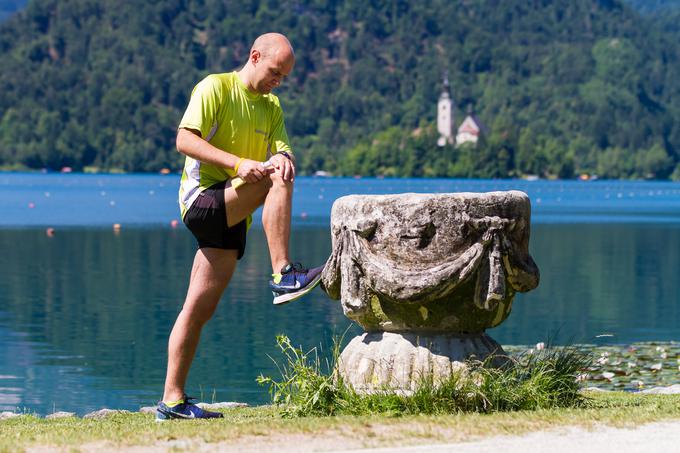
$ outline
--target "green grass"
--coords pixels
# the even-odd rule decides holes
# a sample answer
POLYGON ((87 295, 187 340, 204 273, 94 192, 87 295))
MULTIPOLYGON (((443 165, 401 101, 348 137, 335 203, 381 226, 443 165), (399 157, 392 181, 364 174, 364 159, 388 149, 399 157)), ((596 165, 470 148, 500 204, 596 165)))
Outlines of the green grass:
POLYGON ((285 418, 281 408, 263 407, 224 410, 225 418, 221 420, 155 423, 153 416, 137 413, 116 415, 103 420, 73 419, 48 420, 31 416, 26 416, 0 421, 0 452, 18 451, 35 446, 58 447, 65 450, 80 446, 117 447, 158 445, 172 447, 174 442, 189 439, 193 442, 240 444, 249 445, 255 441, 267 441, 275 445, 284 443, 293 436, 298 443, 303 439, 344 439, 357 446, 376 446, 405 445, 424 442, 450 442, 504 434, 518 434, 567 425, 590 427, 597 424, 629 427, 648 422, 680 418, 680 395, 644 395, 624 393, 588 393, 580 407, 543 409, 507 412, 393 416, 385 415, 342 416, 330 417, 322 416, 285 418))
POLYGON ((489 362, 470 362, 464 372, 455 373, 441 382, 434 382, 432 378, 421 380, 412 392, 406 393, 385 387, 372 394, 361 394, 343 382, 343 378, 335 372, 339 353, 339 341, 335 341, 330 358, 322 362, 316 348, 306 352, 293 346, 287 336, 277 336, 277 342, 283 356, 282 360, 274 360, 281 375, 280 379, 261 376, 257 380, 263 385, 268 385, 273 403, 282 405, 282 415, 290 417, 309 416, 385 414, 389 415, 446 414, 465 412, 489 412, 546 409, 560 407, 577 407, 584 402, 576 379, 592 362, 590 356, 572 347, 550 348, 513 357, 503 368, 491 367, 489 362))

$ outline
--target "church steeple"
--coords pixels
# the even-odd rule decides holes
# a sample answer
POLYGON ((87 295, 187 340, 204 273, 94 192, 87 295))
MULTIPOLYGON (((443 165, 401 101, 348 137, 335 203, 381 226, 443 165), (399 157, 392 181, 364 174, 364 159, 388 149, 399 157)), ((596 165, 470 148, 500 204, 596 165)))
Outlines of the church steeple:
POLYGON ((454 140, 453 131, 454 115, 452 97, 451 99, 448 75, 448 71, 445 71, 443 75, 443 82, 442 91, 439 98, 437 110, 437 129, 440 135, 437 143, 439 146, 443 146, 447 144, 452 144, 454 140))

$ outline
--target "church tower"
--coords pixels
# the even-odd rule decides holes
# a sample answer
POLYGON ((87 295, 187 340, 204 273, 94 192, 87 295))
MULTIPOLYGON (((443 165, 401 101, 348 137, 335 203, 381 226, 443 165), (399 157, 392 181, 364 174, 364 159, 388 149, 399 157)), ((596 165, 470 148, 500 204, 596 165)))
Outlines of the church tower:
POLYGON ((444 146, 447 144, 453 144, 454 141, 453 128, 454 119, 453 104, 450 94, 448 76, 448 72, 445 72, 443 80, 443 89, 438 101, 437 114, 437 129, 440 135, 438 141, 438 146, 444 146))

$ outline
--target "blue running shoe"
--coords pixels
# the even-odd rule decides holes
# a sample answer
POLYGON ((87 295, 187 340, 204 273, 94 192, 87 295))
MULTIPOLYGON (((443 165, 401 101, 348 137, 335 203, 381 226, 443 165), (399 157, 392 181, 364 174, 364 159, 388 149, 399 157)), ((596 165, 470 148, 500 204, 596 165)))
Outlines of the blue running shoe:
POLYGON ((322 273, 324 266, 308 269, 303 268, 300 263, 286 265, 281 271, 281 273, 272 275, 273 279, 269 283, 270 287, 274 296, 273 304, 277 305, 289 302, 299 298, 311 291, 320 282, 322 273))
POLYGON ((156 420, 159 421, 164 421, 174 419, 201 419, 224 418, 222 413, 204 410, 190 401, 196 398, 194 398, 184 395, 181 401, 169 407, 164 401, 159 402, 157 409, 156 420))

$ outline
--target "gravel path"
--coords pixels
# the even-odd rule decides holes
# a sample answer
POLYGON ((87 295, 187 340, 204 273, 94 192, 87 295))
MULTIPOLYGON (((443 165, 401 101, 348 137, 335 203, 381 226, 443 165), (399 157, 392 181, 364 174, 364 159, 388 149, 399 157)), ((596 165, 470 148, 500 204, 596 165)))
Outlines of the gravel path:
POLYGON ((409 447, 349 450, 335 450, 336 452, 351 453, 380 453, 384 452, 423 453, 449 452, 462 453, 516 453, 539 452, 562 453, 595 453, 612 452, 621 453, 680 452, 680 421, 648 423, 633 429, 623 429, 601 426, 590 430, 574 427, 566 427, 556 430, 537 432, 519 436, 498 436, 478 441, 446 444, 434 444, 409 447))
MULTIPOLYGON (((636 428, 615 428, 607 426, 597 426, 590 430, 573 426, 515 436, 497 436, 476 441, 432 444, 430 443, 406 447, 358 448, 361 444, 360 440, 336 435, 324 436, 299 434, 288 436, 265 436, 232 442, 207 443, 194 440, 178 440, 158 443, 152 446, 117 448, 117 451, 128 453, 150 453, 186 450, 198 452, 257 453, 265 452, 288 453, 311 452, 356 453, 437 453, 445 452, 462 453, 600 453, 608 452, 623 453, 680 452, 680 420, 644 424, 636 428)), ((87 453, 103 451, 110 447, 105 443, 95 443, 81 446, 79 450, 87 453)), ((36 448, 28 448, 30 453, 46 453, 51 450, 36 448)))

